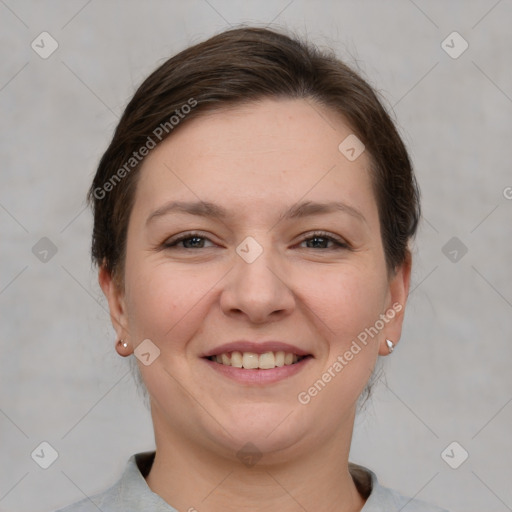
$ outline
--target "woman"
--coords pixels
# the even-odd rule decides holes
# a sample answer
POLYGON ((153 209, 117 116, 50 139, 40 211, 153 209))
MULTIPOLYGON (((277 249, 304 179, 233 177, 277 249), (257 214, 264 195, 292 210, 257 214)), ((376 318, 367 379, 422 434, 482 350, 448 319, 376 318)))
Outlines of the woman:
POLYGON ((411 273, 409 242, 415 233, 419 217, 419 197, 408 154, 394 126, 370 86, 335 57, 279 33, 265 29, 244 28, 227 31, 186 50, 164 63, 142 84, 130 102, 101 161, 89 193, 94 212, 92 252, 117 336, 116 350, 123 357, 134 355, 149 397, 157 451, 132 456, 120 481, 107 491, 63 510, 67 511, 192 511, 259 510, 343 512, 440 511, 437 507, 409 499, 379 485, 375 473, 347 461, 358 400, 365 395, 378 357, 389 355, 400 338, 411 273))

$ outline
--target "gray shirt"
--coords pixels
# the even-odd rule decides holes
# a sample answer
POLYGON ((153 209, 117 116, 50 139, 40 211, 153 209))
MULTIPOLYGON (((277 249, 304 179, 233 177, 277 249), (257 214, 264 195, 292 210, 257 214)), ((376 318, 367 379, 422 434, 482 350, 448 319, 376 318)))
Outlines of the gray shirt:
MULTIPOLYGON (((149 472, 156 452, 152 451, 133 455, 128 461, 124 472, 119 481, 110 488, 90 498, 85 499, 56 512, 120 512, 179 512, 150 489, 146 482, 145 477, 149 472)), ((350 463, 350 471, 359 492, 368 499, 361 512, 447 512, 447 511, 418 500, 405 497, 394 491, 380 485, 375 474, 366 468, 350 463)), ((191 505, 190 510, 195 510, 191 505)))

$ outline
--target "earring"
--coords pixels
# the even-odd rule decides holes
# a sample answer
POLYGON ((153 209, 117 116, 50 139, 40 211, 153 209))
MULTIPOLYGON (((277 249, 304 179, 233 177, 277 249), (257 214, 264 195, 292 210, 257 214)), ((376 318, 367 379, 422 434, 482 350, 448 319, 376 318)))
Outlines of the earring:
POLYGON ((394 344, 391 340, 387 339, 386 338, 386 343, 390 354, 394 349, 394 344))
POLYGON ((118 344, 123 346, 125 348, 129 347, 128 346, 128 345, 125 341, 120 339, 119 341, 118 339, 118 344))

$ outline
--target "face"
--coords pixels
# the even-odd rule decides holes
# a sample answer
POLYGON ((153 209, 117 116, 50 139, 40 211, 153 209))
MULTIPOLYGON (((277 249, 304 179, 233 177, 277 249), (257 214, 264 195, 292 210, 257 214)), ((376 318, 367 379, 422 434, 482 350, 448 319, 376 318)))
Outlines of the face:
POLYGON ((114 325, 120 338, 125 339, 133 351, 144 340, 152 340, 144 346, 150 364, 137 361, 150 396, 157 441, 165 437, 179 439, 231 457, 249 441, 265 453, 298 453, 316 448, 327 439, 339 439, 351 433, 356 401, 371 375, 378 354, 388 354, 384 339, 399 340, 410 270, 406 265, 389 277, 386 267, 375 196, 372 189, 368 154, 350 162, 337 147, 352 131, 340 117, 306 100, 268 100, 204 115, 188 122, 149 154, 142 166, 128 228, 123 292, 117 288, 107 273, 100 271, 100 283, 108 298, 114 325))

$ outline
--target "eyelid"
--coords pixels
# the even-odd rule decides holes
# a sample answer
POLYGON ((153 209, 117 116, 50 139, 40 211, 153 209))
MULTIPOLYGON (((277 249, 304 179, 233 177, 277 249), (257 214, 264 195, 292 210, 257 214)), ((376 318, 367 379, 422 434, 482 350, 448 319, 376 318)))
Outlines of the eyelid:
POLYGON ((346 239, 325 231, 320 230, 316 230, 303 235, 299 243, 303 243, 303 242, 315 237, 328 239, 333 242, 337 246, 334 248, 343 248, 350 249, 351 247, 349 243, 346 239))
MULTIPOLYGON (((309 232, 302 235, 298 243, 299 244, 316 237, 320 238, 324 238, 334 243, 335 247, 330 249, 343 248, 350 249, 351 247, 347 240, 332 233, 320 230, 309 232)), ((196 237, 201 238, 215 244, 206 233, 198 231, 190 231, 178 234, 165 240, 162 245, 163 248, 175 247, 184 240, 196 237)), ((188 248, 182 248, 186 250, 188 248)))
MULTIPOLYGON (((174 247, 178 244, 184 240, 195 237, 202 238, 211 242, 214 243, 207 234, 199 231, 191 231, 187 232, 184 232, 173 236, 166 239, 161 245, 162 248, 167 248, 174 247)), ((182 248, 186 250, 188 248, 182 248)))

